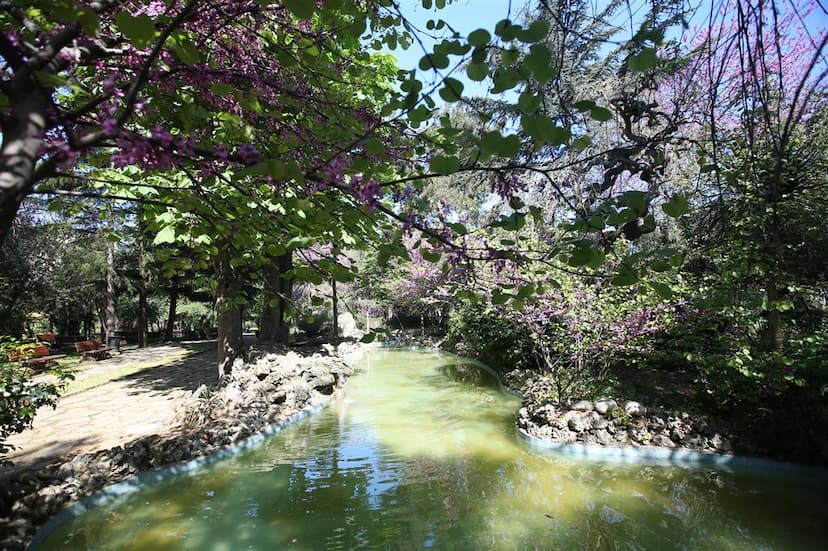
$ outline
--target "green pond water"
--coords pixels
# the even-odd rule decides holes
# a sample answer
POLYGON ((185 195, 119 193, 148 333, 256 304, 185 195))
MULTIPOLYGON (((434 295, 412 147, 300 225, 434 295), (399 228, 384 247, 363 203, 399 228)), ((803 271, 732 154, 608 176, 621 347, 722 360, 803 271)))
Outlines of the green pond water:
POLYGON ((246 549, 667 549, 826 549, 828 545, 828 510, 825 504, 827 477, 756 470, 695 469, 670 466, 630 465, 568 459, 532 451, 516 433, 513 423, 520 400, 501 391, 495 377, 462 359, 442 353, 380 350, 368 354, 364 372, 350 379, 344 395, 335 405, 283 430, 256 447, 192 473, 165 478, 115 502, 95 508, 62 526, 40 547, 47 549, 237 550, 246 549))

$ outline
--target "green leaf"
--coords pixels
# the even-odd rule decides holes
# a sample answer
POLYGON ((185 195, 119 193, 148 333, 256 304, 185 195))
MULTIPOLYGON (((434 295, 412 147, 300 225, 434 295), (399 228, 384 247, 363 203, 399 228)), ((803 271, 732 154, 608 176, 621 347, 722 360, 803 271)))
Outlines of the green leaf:
POLYGON ((190 39, 179 39, 172 50, 176 57, 183 63, 189 65, 194 65, 200 63, 202 59, 201 53, 195 44, 190 39))
POLYGON ((443 54, 433 53, 422 57, 419 63, 419 68, 424 71, 429 70, 433 68, 438 69, 446 69, 449 65, 449 57, 443 54))
POLYGON ((485 80, 488 75, 488 65, 485 63, 472 63, 467 66, 466 72, 469 79, 477 82, 485 80))
POLYGON ((431 171, 438 174, 448 175, 457 172, 460 168, 460 161, 455 157, 437 155, 431 160, 430 167, 431 171))
POLYGON ((455 233, 458 235, 466 235, 468 232, 468 230, 464 224, 460 223, 447 223, 448 227, 455 233))
POLYGON ((116 26, 137 50, 142 50, 151 45, 155 38, 155 34, 156 30, 154 21, 148 15, 144 14, 137 16, 133 16, 126 12, 119 12, 115 18, 116 26))
POLYGON ((491 35, 487 30, 483 29, 477 29, 468 34, 468 43, 475 47, 482 48, 488 45, 491 39, 491 35))
POLYGON ((552 63, 552 58, 551 54, 546 46, 542 44, 536 44, 530 47, 530 53, 524 58, 523 63, 524 68, 533 74, 538 82, 543 84, 555 77, 556 73, 555 69, 552 63))
POLYGON ((539 118, 539 125, 541 132, 541 134, 545 142, 552 146, 557 146, 565 144, 571 137, 571 129, 557 126, 546 116, 539 118))
POLYGON ((498 149, 499 156, 508 158, 513 157, 519 153, 521 144, 519 137, 512 133, 511 135, 504 137, 498 149))
POLYGON ((505 65, 510 65, 516 62, 519 56, 520 52, 516 49, 512 48, 512 49, 505 50, 501 52, 501 57, 500 62, 505 65))
POLYGON ((500 305, 504 304, 510 300, 511 295, 507 293, 503 293, 499 290, 495 290, 492 295, 491 299, 492 305, 500 305))
POLYGON ((578 151, 583 151, 592 145, 592 140, 590 136, 586 135, 578 138, 573 141, 572 146, 578 151))
POLYGON ((647 197, 647 193, 640 191, 628 191, 619 196, 618 201, 623 205, 628 207, 638 214, 642 214, 646 211, 647 197))
POLYGON ((308 19, 312 17, 315 9, 315 0, 283 0, 283 5, 295 16, 300 19, 308 19))
POLYGON ((658 60, 656 48, 652 47, 642 49, 638 54, 632 55, 628 58, 627 63, 630 70, 636 72, 641 72, 649 70, 657 66, 658 60))
POLYGON ((366 333, 359 341, 366 344, 371 343, 376 339, 376 334, 372 332, 368 333, 366 333))
POLYGON ((385 148, 381 141, 376 138, 373 138, 365 143, 364 147, 366 152, 371 154, 378 155, 385 153, 385 148))
POLYGON ((175 233, 175 228, 172 226, 166 226, 160 230, 156 236, 153 241, 153 245, 157 245, 167 243, 174 243, 176 234, 175 233))
POLYGON ((663 299, 667 300, 673 297, 673 293, 672 289, 668 286, 664 284, 656 282, 648 282, 648 285, 663 299))
POLYGON ((443 100, 449 103, 456 102, 461 98, 464 86, 459 80, 452 78, 446 78, 444 82, 444 87, 440 89, 439 94, 443 100))
POLYGON ((614 212, 608 216, 607 221, 611 226, 619 227, 631 221, 636 219, 637 215, 633 210, 628 208, 625 208, 618 212, 614 212))
POLYGON ((590 110, 590 114, 591 118, 597 121, 601 122, 605 122, 611 120, 613 116, 611 111, 607 108, 596 106, 590 110))
POLYGON ((635 284, 638 280, 637 274, 633 270, 626 266, 622 265, 618 272, 611 281, 612 286, 629 286, 635 284))
POLYGON ((666 203, 662 205, 662 211, 669 216, 675 218, 679 217, 689 212, 689 204, 684 195, 676 194, 669 199, 666 203))
POLYGON ((419 252, 422 258, 428 262, 435 263, 439 261, 441 256, 440 254, 429 249, 421 248, 419 252))
POLYGON ((592 269, 596 269, 600 267, 604 262, 606 257, 603 251, 599 249, 592 249, 592 257, 586 266, 592 269))
POLYGON ((592 259, 592 249, 587 247, 579 247, 574 250, 571 255, 567 262, 568 265, 572 267, 578 267, 583 266, 589 263, 592 259))
POLYGON ((518 107, 523 113, 530 114, 536 111, 540 107, 541 103, 540 97, 529 92, 525 92, 520 95, 517 103, 518 107))
POLYGON ((658 259, 653 261, 650 265, 650 269, 654 271, 659 273, 669 271, 672 266, 667 262, 663 260, 658 259))
POLYGON ((538 42, 544 39, 547 35, 549 31, 549 25, 544 19, 538 19, 530 24, 528 28, 518 34, 518 38, 521 42, 528 43, 538 42))
POLYGON ((521 143, 519 138, 515 133, 505 137, 496 131, 485 133, 481 141, 481 153, 493 155, 507 158, 515 156, 520 150, 521 143))

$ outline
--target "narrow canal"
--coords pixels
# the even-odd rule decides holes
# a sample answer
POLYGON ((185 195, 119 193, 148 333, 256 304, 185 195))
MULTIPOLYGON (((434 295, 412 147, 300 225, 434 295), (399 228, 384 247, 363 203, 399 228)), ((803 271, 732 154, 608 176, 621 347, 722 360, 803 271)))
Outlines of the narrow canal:
POLYGON ((501 391, 494 376, 458 357, 432 352, 377 350, 366 356, 364 372, 350 379, 344 396, 335 405, 280 432, 257 447, 188 475, 172 476, 68 522, 49 537, 41 549, 153 549, 230 550, 251 549, 657 549, 825 549, 828 520, 824 496, 828 495, 828 477, 773 471, 615 464, 544 455, 529 449, 513 428, 519 399, 501 391))

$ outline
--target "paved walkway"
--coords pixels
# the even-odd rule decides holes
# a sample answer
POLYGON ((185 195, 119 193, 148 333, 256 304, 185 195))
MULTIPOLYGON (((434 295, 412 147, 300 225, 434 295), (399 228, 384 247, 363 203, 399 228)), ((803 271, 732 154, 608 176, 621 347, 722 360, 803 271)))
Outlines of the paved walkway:
POLYGON ((105 449, 124 444, 141 436, 163 432, 176 423, 176 409, 182 397, 202 384, 215 384, 217 377, 215 345, 197 345, 167 344, 140 349, 128 350, 108 360, 81 363, 76 378, 97 377, 107 370, 115 372, 122 370, 131 363, 149 363, 170 357, 172 361, 111 380, 93 388, 61 398, 56 409, 42 408, 35 417, 33 428, 9 438, 7 442, 16 447, 7 457, 19 467, 23 467, 65 455, 73 455, 105 449))

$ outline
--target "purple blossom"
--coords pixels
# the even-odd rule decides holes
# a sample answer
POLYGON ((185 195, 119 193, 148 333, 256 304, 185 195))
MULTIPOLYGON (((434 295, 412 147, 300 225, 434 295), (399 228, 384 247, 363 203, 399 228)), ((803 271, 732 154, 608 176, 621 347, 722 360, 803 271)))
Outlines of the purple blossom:
POLYGON ((173 145, 174 138, 169 132, 160 126, 156 126, 152 132, 152 136, 163 148, 168 149, 173 145))
POLYGON ((106 135, 111 136, 116 134, 118 130, 118 124, 116 119, 110 118, 106 118, 101 124, 101 129, 106 135))

